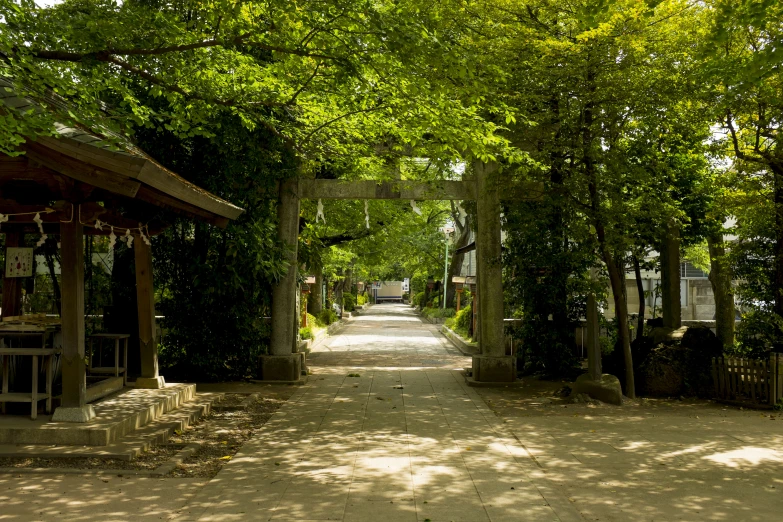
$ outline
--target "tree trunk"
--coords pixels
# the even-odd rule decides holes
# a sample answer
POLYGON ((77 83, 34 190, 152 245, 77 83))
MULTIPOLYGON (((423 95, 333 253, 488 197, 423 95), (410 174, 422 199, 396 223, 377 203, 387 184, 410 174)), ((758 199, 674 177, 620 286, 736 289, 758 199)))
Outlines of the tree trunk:
POLYGON ((343 281, 343 292, 351 293, 353 285, 353 268, 348 268, 345 273, 345 277, 343 281))
MULTIPOLYGON (((626 388, 625 392, 626 396, 632 399, 635 398, 634 370, 630 342, 629 322, 627 304, 624 295, 624 275, 618 268, 613 256, 602 240, 598 241, 602 243, 601 249, 603 258, 608 270, 615 308, 616 316, 618 320, 618 337, 623 349, 626 383, 626 388)), ((595 228, 599 229, 599 237, 604 235, 602 226, 595 228)))
POLYGON ((343 269, 338 269, 337 278, 333 286, 333 291, 334 301, 339 307, 340 312, 338 316, 342 317, 343 304, 343 286, 344 284, 343 269))
POLYGON ((308 296, 308 313, 309 313, 315 316, 322 311, 322 294, 323 272, 323 266, 319 263, 311 267, 313 276, 315 277, 315 281, 313 285, 311 285, 310 292, 308 296))
POLYGON ((641 276, 641 272, 639 259, 634 253, 633 258, 634 270, 638 294, 639 296, 639 307, 637 325, 637 330, 636 339, 638 340, 642 338, 644 333, 644 329, 646 305, 644 293, 643 281, 641 276))
POLYGON ((732 286, 733 273, 726 255, 722 231, 707 237, 710 259, 710 271, 709 278, 713 290, 716 309, 715 315, 716 323, 716 335, 724 348, 734 345, 735 312, 734 296, 732 286))
MULTIPOLYGON (((773 286, 774 296, 774 311, 779 317, 783 318, 783 165, 770 162, 769 167, 773 174, 774 178, 774 198, 776 238, 774 250, 775 254, 774 265, 774 282, 773 286)), ((779 331, 775 338, 773 349, 776 352, 783 352, 783 335, 779 331)))
MULTIPOLYGON (((592 131, 594 105, 592 101, 585 103, 582 132, 582 136, 584 151, 583 160, 588 181, 588 189, 594 225, 601 253, 608 270, 618 324, 618 338, 623 348, 626 378, 626 397, 635 398, 634 372, 628 325, 627 303, 625 299, 624 280, 624 274, 620 272, 606 240, 605 226, 600 215, 600 197, 598 191, 596 168, 593 153, 595 138, 592 131)), ((591 68, 587 70, 587 82, 589 93, 593 96, 597 90, 594 80, 594 72, 591 68)))
POLYGON ((467 246, 470 238, 470 230, 469 217, 466 217, 464 225, 460 232, 460 235, 456 243, 452 254, 452 258, 448 273, 446 307, 449 308, 456 308, 456 286, 452 281, 453 277, 460 275, 464 259, 465 254, 457 254, 458 249, 467 246))

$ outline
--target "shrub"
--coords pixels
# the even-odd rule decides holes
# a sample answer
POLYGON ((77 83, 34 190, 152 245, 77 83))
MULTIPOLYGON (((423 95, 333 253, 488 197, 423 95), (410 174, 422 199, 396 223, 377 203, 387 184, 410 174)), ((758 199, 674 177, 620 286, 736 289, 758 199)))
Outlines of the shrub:
POLYGON ((425 292, 420 292, 415 295, 413 304, 418 307, 422 309, 424 309, 426 305, 425 298, 426 295, 425 292))
POLYGON ((314 338, 313 337, 311 327, 307 326, 309 327, 304 327, 299 330, 300 337, 302 340, 306 340, 314 338))
POLYGON ((307 313, 307 324, 310 329, 311 327, 311 330, 315 329, 319 326, 318 323, 318 319, 313 315, 309 313, 307 313))
POLYGON ((422 314, 427 317, 436 318, 450 318, 455 316, 455 309, 449 308, 445 309, 439 308, 425 308, 422 310, 422 314))
POLYGON ((456 313, 454 317, 454 324, 456 328, 461 329, 467 332, 469 330, 472 319, 472 310, 471 306, 466 306, 456 313))
POLYGON ((343 302, 344 310, 350 312, 354 311, 356 303, 356 297, 352 294, 348 293, 343 295, 343 302))
POLYGON ((361 294, 357 296, 356 300, 356 304, 361 306, 367 303, 367 296, 363 294, 361 294))
POLYGON ((335 312, 329 309, 323 309, 318 315, 316 319, 316 324, 319 326, 327 326, 337 321, 338 318, 335 312))

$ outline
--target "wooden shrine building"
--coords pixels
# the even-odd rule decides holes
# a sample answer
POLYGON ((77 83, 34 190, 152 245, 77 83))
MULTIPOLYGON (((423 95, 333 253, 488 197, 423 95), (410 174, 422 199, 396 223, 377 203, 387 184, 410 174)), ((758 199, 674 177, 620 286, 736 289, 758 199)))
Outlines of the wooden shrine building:
MULTIPOLYGON (((0 153, 0 233, 4 233, 6 248, 21 246, 24 234, 30 234, 41 238, 59 236, 61 259, 62 397, 60 406, 54 412, 53 420, 86 422, 94 416, 93 408, 86 401, 85 328, 84 306, 84 234, 115 235, 114 241, 130 235, 135 258, 141 366, 141 375, 136 382, 136 387, 157 388, 165 384, 158 370, 150 237, 164 230, 175 215, 201 220, 223 228, 244 210, 197 186, 162 166, 123 137, 55 124, 56 136, 30 140, 18 148, 22 155, 12 157, 0 153)), ((29 110, 56 111, 62 100, 33 100, 15 95, 9 82, 0 77, 0 112, 16 111, 22 114, 29 110)), ((18 278, 4 278, 2 309, 3 317, 21 315, 21 285, 18 278)))

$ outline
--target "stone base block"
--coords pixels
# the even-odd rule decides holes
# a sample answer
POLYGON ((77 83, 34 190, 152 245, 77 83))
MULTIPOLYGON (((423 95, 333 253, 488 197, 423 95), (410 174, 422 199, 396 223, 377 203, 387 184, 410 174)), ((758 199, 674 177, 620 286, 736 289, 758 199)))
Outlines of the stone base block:
POLYGON ((303 354, 296 353, 288 355, 263 355, 258 357, 258 372, 259 380, 264 381, 294 382, 300 380, 302 369, 303 354))
POLYGON ((577 378, 572 388, 572 395, 583 393, 588 395, 594 399, 611 404, 622 405, 622 393, 620 381, 617 377, 609 374, 603 374, 600 380, 596 381, 590 378, 589 374, 583 374, 577 378))
POLYGON ((96 415, 92 405, 86 405, 82 407, 59 407, 55 409, 52 417, 52 421, 57 422, 68 422, 81 423, 88 422, 96 417, 96 415))
POLYGON ((488 383, 510 383, 516 381, 516 357, 512 356, 494 356, 474 355, 472 359, 472 378, 475 382, 479 383, 483 382, 488 383))
POLYGON ((161 376, 151 378, 137 377, 135 384, 135 388, 142 389, 160 389, 165 387, 165 379, 161 376))

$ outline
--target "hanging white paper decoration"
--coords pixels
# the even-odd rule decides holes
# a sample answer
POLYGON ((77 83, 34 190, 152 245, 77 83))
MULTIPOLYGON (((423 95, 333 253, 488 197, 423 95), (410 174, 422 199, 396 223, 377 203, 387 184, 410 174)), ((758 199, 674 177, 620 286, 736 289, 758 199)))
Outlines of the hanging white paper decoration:
POLYGON ((33 219, 33 221, 37 223, 38 227, 41 237, 36 247, 40 247, 47 240, 47 236, 44 232, 42 221, 41 216, 40 218, 40 213, 36 213, 33 219))
POLYGON ((132 248, 132 244, 134 239, 130 232, 130 229, 126 229, 126 233, 124 236, 124 241, 125 241, 128 248, 132 248))
POLYGON ((113 250, 115 246, 117 237, 114 232, 114 228, 112 225, 109 238, 110 239, 109 248, 111 250, 113 250))
POLYGON ((42 224, 42 220, 40 216, 40 213, 36 213, 33 219, 33 221, 37 223, 39 230, 41 234, 44 234, 44 232, 42 224))
POLYGON ((321 199, 319 199, 317 204, 317 208, 316 223, 318 222, 319 218, 324 222, 322 223, 326 223, 324 214, 324 210, 323 205, 321 199))
POLYGON ((36 244, 36 247, 41 247, 45 242, 48 238, 49 237, 45 234, 42 234, 39 240, 36 244))
POLYGON ((369 221, 368 202, 366 199, 364 203, 365 216, 365 220, 366 228, 369 229, 370 227, 369 221))
POLYGON ((140 237, 144 242, 147 246, 151 244, 147 235, 145 235, 144 231, 144 227, 140 222, 139 225, 139 231, 140 237))
POLYGON ((421 210, 416 203, 415 200, 410 200, 410 205, 414 213, 415 213, 420 216, 422 215, 422 211, 421 210))
POLYGON ((102 230, 103 228, 104 223, 101 221, 96 219, 96 221, 94 225, 94 228, 98 230, 102 230))
POLYGON ((6 222, 9 220, 9 216, 8 215, 0 214, 0 223, 6 222))

